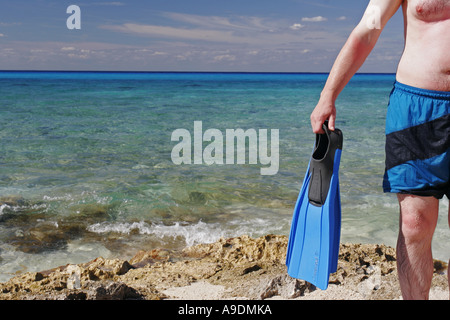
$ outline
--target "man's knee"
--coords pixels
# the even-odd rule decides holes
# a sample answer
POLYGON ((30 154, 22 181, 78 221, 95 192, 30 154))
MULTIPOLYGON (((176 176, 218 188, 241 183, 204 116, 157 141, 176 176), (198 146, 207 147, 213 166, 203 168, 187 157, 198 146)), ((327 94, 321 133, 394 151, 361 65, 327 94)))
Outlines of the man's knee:
POLYGON ((426 219, 424 214, 418 213, 412 213, 404 214, 403 212, 401 219, 400 231, 404 237, 410 241, 415 241, 424 239, 432 237, 434 231, 435 225, 428 219, 426 219))
POLYGON ((438 200, 430 197, 420 197, 408 195, 399 195, 400 211, 400 231, 402 235, 409 242, 422 241, 427 238, 431 241, 437 222, 438 212, 438 200))

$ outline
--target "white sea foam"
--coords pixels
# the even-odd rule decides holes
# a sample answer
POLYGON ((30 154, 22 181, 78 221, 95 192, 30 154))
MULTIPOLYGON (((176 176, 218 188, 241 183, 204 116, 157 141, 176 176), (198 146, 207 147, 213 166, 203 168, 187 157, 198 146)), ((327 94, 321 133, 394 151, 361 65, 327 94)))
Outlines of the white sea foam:
POLYGON ((210 243, 216 241, 222 237, 226 237, 227 233, 219 224, 207 224, 201 221, 197 222, 199 223, 184 226, 180 223, 177 223, 172 226, 159 225, 155 225, 153 229, 153 234, 159 237, 167 237, 176 238, 180 237, 184 238, 187 246, 190 246, 202 243, 210 243))
POLYGON ((2 204, 0 207, 0 216, 4 214, 4 210, 7 209, 15 212, 19 212, 19 211, 28 209, 39 210, 44 210, 48 207, 47 206, 46 204, 36 204, 29 206, 13 206, 6 204, 2 204))
POLYGON ((69 201, 73 200, 73 199, 72 195, 68 194, 61 196, 52 196, 44 195, 43 198, 44 201, 59 201, 63 200, 64 201, 69 201))
POLYGON ((107 222, 97 223, 92 225, 87 228, 89 232, 100 233, 107 233, 112 232, 125 234, 129 234, 136 229, 140 234, 150 234, 150 225, 142 221, 143 222, 135 222, 131 223, 125 222, 117 222, 113 223, 107 222))
POLYGON ((274 210, 275 209, 252 208, 252 210, 258 210, 258 216, 252 216, 242 208, 237 207, 233 209, 241 212, 237 219, 231 219, 226 222, 208 223, 201 220, 195 223, 176 222, 170 225, 159 223, 152 224, 144 221, 136 222, 103 222, 90 225, 86 230, 96 233, 117 233, 127 235, 134 233, 142 235, 151 235, 164 241, 179 240, 184 240, 186 246, 190 246, 203 243, 211 243, 223 238, 239 236, 245 234, 254 237, 260 236, 269 233, 274 233, 283 234, 288 229, 289 220, 285 219, 281 219, 274 223, 273 216, 276 215, 283 218, 284 209, 274 210))
POLYGON ((6 208, 11 208, 6 204, 2 204, 0 207, 0 217, 3 213, 3 210, 6 208))
POLYGON ((117 222, 111 223, 107 222, 97 223, 88 227, 88 231, 98 233, 112 233, 129 234, 133 232, 136 232, 143 235, 152 235, 158 238, 168 238, 175 239, 180 237, 184 239, 187 246, 190 246, 201 243, 210 243, 216 241, 221 237, 227 236, 227 232, 223 230, 220 224, 208 224, 201 221, 194 224, 185 224, 178 222, 172 225, 154 224, 150 224, 143 221, 139 222, 117 222))

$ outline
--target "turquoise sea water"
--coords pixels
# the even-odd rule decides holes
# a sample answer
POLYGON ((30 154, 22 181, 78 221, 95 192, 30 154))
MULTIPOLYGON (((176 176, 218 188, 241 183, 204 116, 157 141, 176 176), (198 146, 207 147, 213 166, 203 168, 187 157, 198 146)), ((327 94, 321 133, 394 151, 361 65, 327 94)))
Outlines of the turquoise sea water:
MULTIPOLYGON (((325 74, 168 73, 27 72, 0 72, 0 281, 5 281, 17 272, 43 270, 70 263, 86 262, 99 256, 130 259, 139 249, 176 248, 244 234, 258 236, 271 233, 288 235, 294 204, 305 173, 314 141, 308 118, 327 79, 325 74), (194 137, 194 121, 201 121, 203 130, 214 129, 225 136, 227 129, 279 130, 279 169, 275 175, 261 175, 262 163, 250 164, 174 164, 171 157, 172 149, 178 144, 170 138, 176 129, 184 129, 194 137)), ((337 126, 344 132, 344 146, 341 163, 340 182, 342 205, 342 241, 396 245, 398 211, 395 196, 382 193, 381 186, 384 164, 384 126, 386 106, 395 75, 387 74, 359 74, 354 77, 337 101, 338 111, 337 126)), ((448 200, 441 202, 441 216, 434 242, 435 258, 447 260, 449 251, 447 222, 448 200)))

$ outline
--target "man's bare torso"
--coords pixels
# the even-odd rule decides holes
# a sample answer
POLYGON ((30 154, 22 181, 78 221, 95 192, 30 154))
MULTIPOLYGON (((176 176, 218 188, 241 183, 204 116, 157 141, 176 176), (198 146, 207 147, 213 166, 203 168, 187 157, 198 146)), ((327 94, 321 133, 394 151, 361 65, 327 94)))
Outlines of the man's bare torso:
POLYGON ((446 91, 450 91, 450 0, 405 0, 403 3, 403 9, 405 24, 405 48, 397 70, 397 80, 402 83, 421 88, 433 90, 446 91))

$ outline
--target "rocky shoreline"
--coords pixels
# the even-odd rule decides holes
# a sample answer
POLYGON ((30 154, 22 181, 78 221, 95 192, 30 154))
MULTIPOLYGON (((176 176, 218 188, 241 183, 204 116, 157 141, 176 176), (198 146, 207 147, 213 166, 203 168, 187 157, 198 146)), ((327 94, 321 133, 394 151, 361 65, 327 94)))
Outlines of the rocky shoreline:
MULTIPOLYGON (((17 276, 4 283, 0 283, 0 300, 161 300, 172 299, 195 300, 206 299, 210 300, 237 299, 253 300, 272 299, 317 299, 340 300, 384 300, 401 299, 397 278, 395 250, 385 245, 341 244, 338 268, 337 272, 331 276, 329 288, 323 291, 304 281, 291 278, 286 274, 285 257, 287 236, 267 235, 259 238, 252 238, 245 236, 220 240, 211 244, 203 244, 185 248, 181 251, 172 251, 161 249, 140 252, 128 260, 98 258, 86 263, 62 266, 49 270, 38 272, 28 272, 17 276)), ((446 274, 447 264, 436 260, 431 294, 430 299, 448 299, 448 286, 446 274)))

